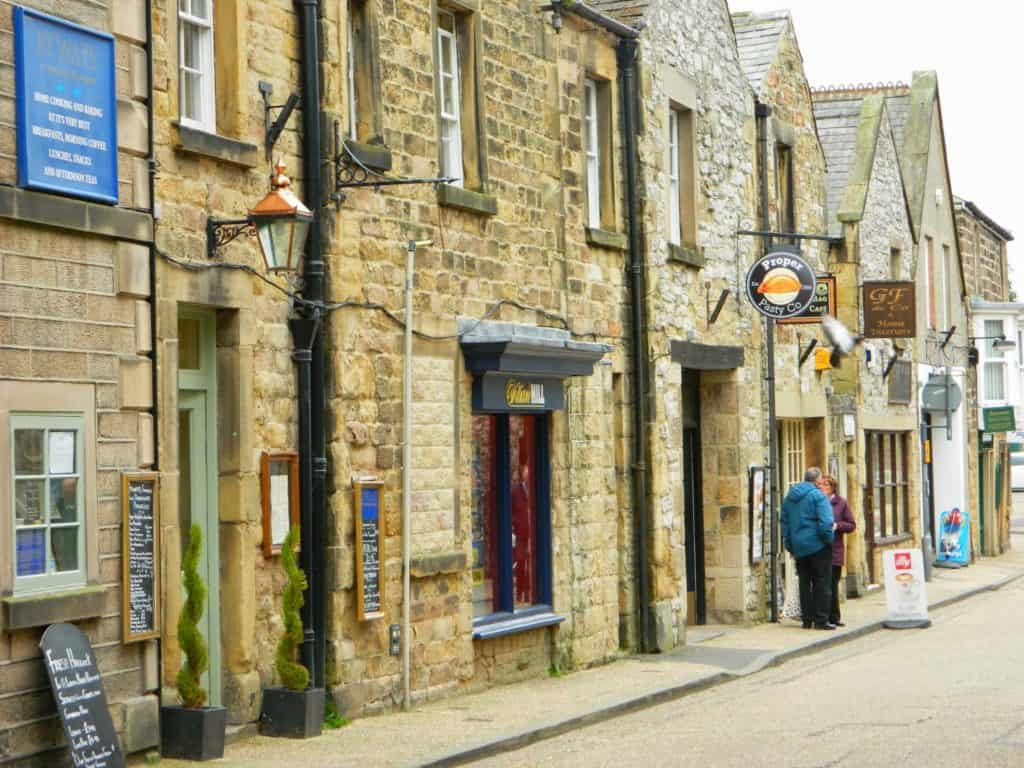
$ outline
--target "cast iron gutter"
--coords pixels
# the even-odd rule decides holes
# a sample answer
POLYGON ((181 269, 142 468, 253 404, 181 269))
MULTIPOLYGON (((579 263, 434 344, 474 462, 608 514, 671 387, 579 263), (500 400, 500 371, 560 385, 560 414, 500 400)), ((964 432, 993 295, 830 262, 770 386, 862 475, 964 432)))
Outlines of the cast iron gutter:
POLYGON ((550 8, 556 14, 571 13, 613 34, 618 38, 617 63, 622 84, 623 142, 626 163, 626 191, 631 311, 631 333, 633 384, 633 461, 631 467, 633 487, 635 571, 637 597, 638 651, 649 652, 656 650, 652 632, 650 563, 648 554, 650 511, 648 495, 647 430, 647 357, 648 341, 646 320, 644 258, 639 217, 638 176, 636 65, 639 31, 579 2, 552 1, 550 8))
MULTIPOLYGON (((312 509, 302 509, 302 560, 310 583, 309 617, 312 624, 313 646, 311 654, 307 644, 304 662, 310 667, 312 687, 325 687, 326 625, 325 552, 326 521, 325 500, 326 469, 324 416, 325 408, 324 358, 324 331, 321 327, 312 342, 310 368, 310 434, 307 441, 300 434, 300 443, 311 447, 311 451, 300 457, 300 470, 312 473, 312 509)), ((321 220, 323 213, 321 165, 320 57, 318 36, 319 24, 319 0, 295 0, 300 16, 301 43, 304 185, 305 202, 314 215, 308 236, 303 271, 303 298, 315 304, 322 304, 324 299, 324 268, 321 220)))
MULTIPOLYGON (((778 622, 777 586, 778 582, 778 554, 777 550, 778 530, 777 502, 778 496, 778 438, 776 431, 775 375, 774 366, 774 343, 775 321, 765 316, 766 350, 766 362, 765 385, 767 389, 768 408, 769 472, 769 518, 770 540, 769 554, 770 592, 770 621, 778 622)), ((768 148, 767 121, 772 111, 770 106, 763 104, 755 98, 755 113, 757 140, 759 144, 758 171, 760 186, 760 211, 763 232, 770 232, 771 228, 768 198, 767 157, 768 148)), ((763 253, 767 253, 773 243, 772 236, 762 237, 763 253)))

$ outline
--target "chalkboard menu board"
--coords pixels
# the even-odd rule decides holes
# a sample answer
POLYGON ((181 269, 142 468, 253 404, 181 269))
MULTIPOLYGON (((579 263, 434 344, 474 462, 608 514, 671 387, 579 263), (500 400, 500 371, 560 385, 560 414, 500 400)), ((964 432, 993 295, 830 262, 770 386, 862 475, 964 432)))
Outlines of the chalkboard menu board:
POLYGON ((62 623, 49 626, 41 638, 40 647, 53 694, 72 756, 71 764, 78 768, 123 768, 125 761, 111 718, 95 656, 87 637, 76 626, 62 623))
POLYGON ((157 473, 137 473, 122 475, 122 598, 123 642, 129 643, 159 636, 159 550, 158 477, 157 473))
POLYGON ((355 519, 357 603, 359 621, 383 617, 382 591, 384 586, 383 555, 383 533, 382 484, 378 481, 358 481, 354 483, 356 501, 356 512, 355 519))

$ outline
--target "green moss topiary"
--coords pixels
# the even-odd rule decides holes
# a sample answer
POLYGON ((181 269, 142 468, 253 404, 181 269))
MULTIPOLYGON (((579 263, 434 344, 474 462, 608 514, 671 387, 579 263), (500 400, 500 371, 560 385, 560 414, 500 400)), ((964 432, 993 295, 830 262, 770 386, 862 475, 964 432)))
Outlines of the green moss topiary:
POLYGON ((283 593, 282 610, 284 633, 277 646, 275 657, 275 666, 279 677, 283 685, 290 690, 298 691, 305 690, 309 682, 309 672, 307 668, 296 661, 298 649, 303 639, 303 629, 300 611, 304 604, 304 593, 308 586, 305 574, 297 565, 295 555, 295 546, 299 536, 299 526, 292 526, 282 545, 281 552, 281 563, 288 577, 288 581, 283 593))
POLYGON ((186 660, 176 679, 179 696, 184 706, 190 708, 201 708, 207 700, 207 691, 200 686, 201 675, 208 669, 208 652, 206 642, 199 628, 199 622, 203 614, 207 591, 198 570, 198 565, 202 541, 202 532, 200 526, 193 524, 191 529, 182 567, 187 598, 182 608, 177 627, 179 645, 186 656, 186 660))

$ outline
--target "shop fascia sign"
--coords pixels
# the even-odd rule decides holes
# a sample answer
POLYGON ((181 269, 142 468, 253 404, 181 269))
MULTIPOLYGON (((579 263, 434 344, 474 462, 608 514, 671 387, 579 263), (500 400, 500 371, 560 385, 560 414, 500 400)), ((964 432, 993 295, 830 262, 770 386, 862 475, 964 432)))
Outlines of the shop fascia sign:
POLYGON ((817 280, 814 271, 808 262, 801 256, 798 247, 776 247, 754 261, 746 276, 746 291, 748 299, 758 312, 771 319, 784 320, 800 316, 816 298, 817 280))
POLYGON ((983 430, 988 433, 1003 432, 1013 432, 1016 428, 1016 420, 1013 406, 1001 406, 997 407, 983 408, 983 430))

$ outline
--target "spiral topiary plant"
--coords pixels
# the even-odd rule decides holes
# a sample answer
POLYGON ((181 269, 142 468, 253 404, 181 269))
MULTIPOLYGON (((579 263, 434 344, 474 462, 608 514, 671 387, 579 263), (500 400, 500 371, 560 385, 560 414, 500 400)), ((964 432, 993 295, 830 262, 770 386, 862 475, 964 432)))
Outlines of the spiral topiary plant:
POLYGON ((297 565, 295 555, 295 546, 299 536, 299 526, 292 526, 283 542, 281 550, 281 561, 288 578, 283 594, 282 613, 284 632, 277 646, 275 657, 275 666, 279 677, 283 685, 290 690, 299 691, 305 690, 309 682, 309 670, 296 660, 297 651, 303 639, 303 629, 300 611, 304 604, 304 593, 308 586, 305 574, 297 565))
POLYGON ((198 625, 203 613, 207 591, 198 570, 198 565, 202 541, 201 527, 192 525, 182 567, 187 597, 179 618, 177 630, 179 644, 186 657, 185 665, 180 669, 176 679, 179 697, 186 708, 200 708, 206 703, 207 692, 200 684, 201 675, 208 669, 208 649, 198 625))

